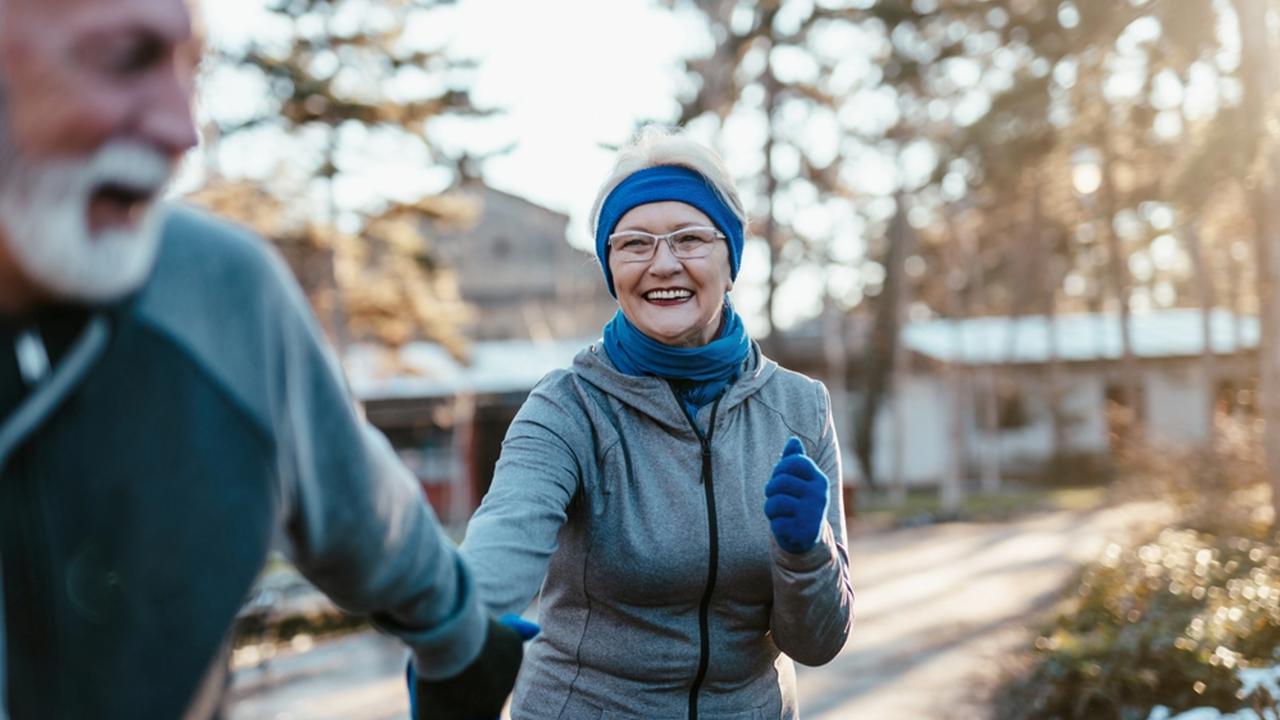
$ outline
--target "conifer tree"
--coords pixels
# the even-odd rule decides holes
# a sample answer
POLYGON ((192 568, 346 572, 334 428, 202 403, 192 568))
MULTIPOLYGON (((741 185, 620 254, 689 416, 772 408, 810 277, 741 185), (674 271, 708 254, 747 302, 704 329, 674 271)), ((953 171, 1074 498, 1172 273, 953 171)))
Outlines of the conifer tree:
POLYGON ((424 158, 421 173, 436 171, 459 180, 474 158, 446 154, 431 140, 431 120, 447 115, 476 116, 484 113, 472 104, 466 85, 468 62, 452 57, 447 48, 425 46, 411 31, 446 3, 435 0, 271 0, 266 9, 272 22, 243 47, 223 50, 221 63, 247 75, 266 91, 255 114, 231 120, 214 119, 210 186, 197 197, 265 232, 288 256, 332 339, 340 345, 351 339, 369 338, 397 344, 417 337, 443 341, 461 353, 463 345, 458 330, 464 312, 449 270, 439 267, 414 218, 469 211, 446 199, 430 196, 415 198, 376 198, 360 205, 342 195, 343 180, 381 160, 373 147, 401 147, 405 155, 424 158), (261 153, 263 136, 272 138, 266 152, 279 152, 278 173, 265 178, 231 178, 223 174, 221 157, 249 147, 261 153))

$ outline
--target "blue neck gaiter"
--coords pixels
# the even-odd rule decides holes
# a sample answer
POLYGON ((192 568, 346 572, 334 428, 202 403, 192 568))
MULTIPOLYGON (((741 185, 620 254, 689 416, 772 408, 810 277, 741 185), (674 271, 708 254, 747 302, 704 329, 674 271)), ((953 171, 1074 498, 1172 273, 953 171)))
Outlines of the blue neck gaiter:
POLYGON ((700 347, 690 348, 673 347, 654 340, 634 327, 620 309, 604 329, 604 347, 611 361, 620 372, 634 376, 653 376, 671 380, 686 381, 677 384, 682 401, 692 415, 719 396, 736 377, 750 349, 750 341, 741 320, 726 297, 722 313, 721 329, 716 339, 700 347))

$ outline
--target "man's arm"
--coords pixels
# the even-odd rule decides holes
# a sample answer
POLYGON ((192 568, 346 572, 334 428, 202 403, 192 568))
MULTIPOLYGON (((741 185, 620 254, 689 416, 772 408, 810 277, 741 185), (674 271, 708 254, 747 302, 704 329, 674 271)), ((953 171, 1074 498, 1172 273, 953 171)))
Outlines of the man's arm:
POLYGON ((276 387, 280 389, 276 405, 279 468, 285 490, 285 531, 291 556, 303 573, 344 609, 368 614, 375 625, 403 639, 413 649, 419 675, 433 680, 458 674, 479 655, 486 633, 487 618, 475 594, 470 576, 449 539, 444 534, 417 483, 383 437, 357 415, 336 364, 297 288, 285 278, 287 307, 283 308, 276 387))
POLYGON ((400 637, 413 648, 421 675, 430 678, 452 677, 477 657, 486 637, 486 615, 472 588, 472 582, 452 543, 445 537, 419 487, 384 438, 358 416, 335 360, 301 291, 282 261, 253 233, 181 205, 168 214, 162 251, 154 276, 140 300, 142 318, 170 335, 237 401, 260 430, 265 453, 276 459, 278 528, 288 551, 302 573, 345 609, 369 616, 378 626, 400 637))

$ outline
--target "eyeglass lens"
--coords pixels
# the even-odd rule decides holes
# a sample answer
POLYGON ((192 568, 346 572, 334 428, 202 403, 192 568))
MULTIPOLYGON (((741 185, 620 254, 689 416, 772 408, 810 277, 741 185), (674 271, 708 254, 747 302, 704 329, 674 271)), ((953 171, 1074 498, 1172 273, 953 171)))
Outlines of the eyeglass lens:
POLYGON ((625 261, 634 261, 647 260, 655 254, 658 241, 665 239, 674 256, 684 259, 702 258, 709 253, 713 243, 720 238, 720 233, 712 228, 694 227, 681 229, 665 235, 654 235, 638 231, 632 231, 614 234, 610 239, 611 251, 617 253, 625 261))

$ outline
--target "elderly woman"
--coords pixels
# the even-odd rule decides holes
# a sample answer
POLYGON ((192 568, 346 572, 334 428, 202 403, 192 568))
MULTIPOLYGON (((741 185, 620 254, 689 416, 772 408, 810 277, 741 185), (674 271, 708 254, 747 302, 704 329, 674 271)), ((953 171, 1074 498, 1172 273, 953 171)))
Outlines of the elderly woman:
POLYGON ((474 571, 481 596, 496 614, 524 611, 541 588, 539 617, 543 630, 528 649, 513 699, 513 718, 714 718, 718 720, 792 718, 798 716, 793 660, 812 666, 828 662, 843 648, 852 626, 852 602, 839 480, 840 460, 827 392, 821 383, 778 367, 750 340, 727 298, 742 259, 745 213, 723 165, 710 150, 680 135, 649 130, 621 152, 595 203, 596 247, 607 287, 620 307, 601 340, 580 352, 570 368, 549 373, 536 387, 509 429, 490 489, 470 525, 461 550, 474 571))

